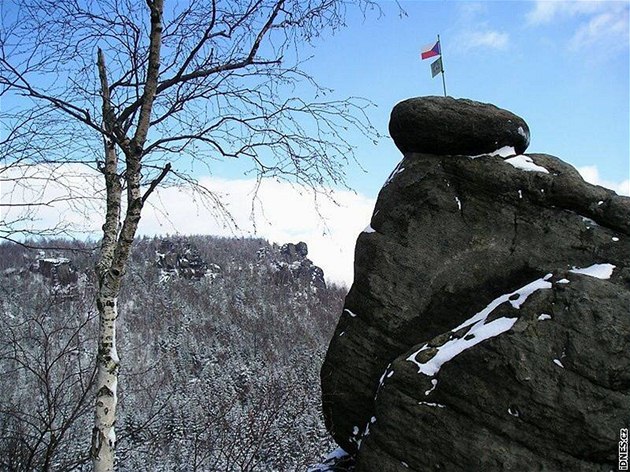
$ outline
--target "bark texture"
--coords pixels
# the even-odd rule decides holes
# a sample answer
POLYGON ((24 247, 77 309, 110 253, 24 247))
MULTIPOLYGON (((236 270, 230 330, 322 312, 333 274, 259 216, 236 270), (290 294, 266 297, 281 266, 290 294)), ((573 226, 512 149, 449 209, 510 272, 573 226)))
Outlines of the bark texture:
POLYGON ((99 348, 97 362, 95 424, 92 437, 92 454, 95 471, 114 471, 116 436, 115 432, 118 372, 120 364, 116 348, 116 329, 117 307, 116 298, 99 295, 97 302, 100 317, 99 332, 99 348))
POLYGON ((97 300, 99 315, 99 342, 97 360, 96 400, 91 452, 94 472, 113 472, 115 466, 117 390, 120 361, 116 347, 117 299, 139 222, 144 201, 171 169, 168 164, 143 196, 141 187, 143 150, 150 125, 151 112, 156 93, 161 51, 163 0, 147 2, 150 9, 151 21, 150 46, 147 79, 142 96, 142 101, 134 137, 129 139, 114 112, 112 106, 104 56, 99 49, 97 63, 101 85, 105 162, 101 169, 105 179, 107 206, 100 256, 96 268, 99 282, 97 300), (121 225, 123 187, 118 170, 119 163, 116 146, 125 154, 126 211, 121 225))

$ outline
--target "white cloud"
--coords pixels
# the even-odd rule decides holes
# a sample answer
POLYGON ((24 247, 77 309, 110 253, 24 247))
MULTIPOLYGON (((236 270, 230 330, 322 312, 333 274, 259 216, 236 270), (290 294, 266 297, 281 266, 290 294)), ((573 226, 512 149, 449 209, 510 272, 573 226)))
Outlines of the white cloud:
POLYGON ((100 174, 92 169, 76 164, 52 165, 43 164, 35 166, 0 167, 0 232, 7 237, 9 229, 20 230, 28 234, 68 235, 72 233, 96 231, 101 224, 94 219, 94 215, 102 214, 102 184, 100 174))
POLYGON ((488 9, 487 3, 481 2, 468 1, 466 2, 461 2, 457 5, 459 12, 461 18, 466 21, 471 21, 476 20, 476 18, 486 13, 488 9))
POLYGON ((527 15, 527 19, 530 24, 540 24, 549 23, 559 18, 572 17, 578 15, 587 15, 595 13, 610 6, 613 2, 602 0, 535 0, 534 7, 527 15))
POLYGON ((536 1, 534 9, 529 12, 526 16, 528 23, 532 24, 536 24, 547 23, 551 21, 556 14, 558 4, 556 2, 542 1, 536 1))
MULTIPOLYGON (((374 199, 348 191, 338 191, 333 194, 335 201, 322 197, 315 202, 313 194, 282 182, 264 181, 258 191, 257 198, 253 200, 256 183, 253 179, 230 180, 205 177, 199 182, 211 190, 228 209, 239 229, 231 229, 213 216, 213 212, 199 195, 177 187, 157 189, 149 201, 153 203, 145 208, 139 229, 140 235, 189 234, 209 234, 223 236, 256 236, 278 243, 305 241, 309 247, 309 257, 324 270, 328 280, 350 284, 353 277, 354 247, 359 233, 368 225, 375 203, 374 199)), ((5 181, 1 188, 1 202, 35 201, 35 197, 59 198, 70 184, 76 195, 84 196, 99 194, 102 186, 100 175, 94 171, 69 167, 64 170, 56 169, 55 181, 47 181, 45 190, 40 187, 45 171, 34 172, 36 179, 19 188, 5 181)), ((52 205, 39 208, 29 216, 38 219, 30 225, 34 229, 66 222, 81 230, 90 231, 96 236, 102 223, 102 202, 88 199, 75 201, 60 200, 52 205)), ((620 194, 630 195, 630 181, 614 182, 603 180, 596 166, 585 166, 577 169, 586 181, 609 188, 620 194)), ((0 207, 5 210, 0 219, 7 221, 20 215, 17 210, 0 207)))
MULTIPOLYGON (((229 180, 206 177, 199 180, 201 184, 212 191, 229 212, 237 227, 227 225, 219 218, 211 200, 205 199, 199 194, 177 187, 159 188, 150 198, 151 205, 146 205, 138 230, 139 235, 190 234, 209 234, 223 236, 256 236, 278 243, 306 241, 309 248, 309 256, 315 264, 322 267, 328 280, 350 284, 353 276, 354 248, 357 236, 369 223, 375 200, 349 191, 333 192, 334 201, 320 195, 316 200, 312 193, 283 182, 263 181, 254 200, 255 180, 229 180)), ((89 169, 68 166, 63 169, 56 168, 54 181, 45 179, 50 173, 48 168, 31 168, 30 180, 21 180, 22 186, 18 188, 14 182, 5 181, 0 189, 0 203, 5 204, 58 199, 49 206, 36 207, 25 214, 23 208, 0 207, 0 222, 17 221, 22 215, 29 218, 20 227, 35 231, 39 228, 60 227, 91 233, 97 238, 103 221, 103 200, 71 200, 59 199, 68 188, 72 188, 75 196, 102 194, 102 178, 97 172, 89 169)), ((6 171, 1 177, 10 177, 6 171)))
POLYGON ((507 48, 509 41, 509 36, 507 33, 489 30, 487 31, 471 32, 463 36, 464 49, 468 49, 468 50, 481 47, 502 50, 507 48))
POLYGON ((359 234, 369 223, 375 201, 365 196, 348 191, 338 191, 333 194, 334 201, 321 196, 315 200, 313 194, 283 182, 265 181, 261 184, 255 200, 253 200, 256 182, 252 180, 229 180, 206 178, 199 182, 218 194, 238 226, 236 231, 225 226, 212 217, 200 201, 196 205, 191 194, 177 188, 160 189, 153 199, 155 206, 146 209, 139 230, 140 234, 162 234, 176 232, 180 234, 200 234, 257 236, 278 243, 306 241, 309 248, 309 256, 315 264, 323 268, 327 279, 350 284, 353 277, 354 245, 359 234))
POLYGON ((466 53, 474 49, 486 49, 504 50, 508 48, 510 41, 510 36, 508 32, 498 30, 492 27, 488 21, 488 6, 487 2, 467 2, 459 2, 457 9, 458 15, 451 47, 456 50, 466 53))
POLYGON ((629 21, 628 14, 628 8, 618 12, 608 11, 600 13, 594 16, 586 23, 580 26, 571 40, 570 47, 574 50, 600 46, 604 48, 611 47, 615 49, 626 48, 628 44, 629 31, 628 26, 629 21))
POLYGON ((626 195, 630 196, 630 180, 626 179, 626 180, 614 182, 605 180, 600 177, 598 168, 594 165, 590 166, 577 167, 578 172, 580 173, 584 180, 592 184, 603 186, 614 191, 620 195, 626 195))
POLYGON ((573 50, 580 50, 586 48, 602 48, 598 51, 594 50, 594 54, 600 54, 610 50, 619 50, 628 48, 629 29, 628 24, 629 5, 627 1, 608 1, 604 0, 592 1, 579 0, 563 1, 537 0, 533 8, 527 15, 527 20, 530 25, 540 25, 571 20, 576 22, 575 29, 569 43, 569 47, 573 50))

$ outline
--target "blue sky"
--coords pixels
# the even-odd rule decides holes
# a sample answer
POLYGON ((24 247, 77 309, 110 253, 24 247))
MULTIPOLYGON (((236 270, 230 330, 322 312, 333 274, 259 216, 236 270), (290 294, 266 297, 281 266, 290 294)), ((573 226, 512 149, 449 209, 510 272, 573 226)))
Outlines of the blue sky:
MULTIPOLYGON (((524 118, 530 127, 532 138, 528 152, 542 152, 555 155, 579 168, 588 167, 599 173, 599 179, 611 183, 619 183, 629 178, 629 99, 628 2, 544 1, 401 1, 406 16, 401 16, 394 2, 380 2, 384 14, 369 12, 364 16, 357 10, 350 11, 347 28, 320 39, 314 48, 304 52, 314 56, 306 67, 321 84, 333 88, 337 97, 360 96, 370 99, 376 106, 369 115, 379 132, 386 135, 390 110, 398 101, 415 96, 443 94, 441 77, 431 78, 430 60, 419 60, 421 46, 441 36, 448 95, 488 102, 510 110, 524 118)), ((401 156, 389 138, 385 137, 375 146, 356 135, 351 138, 358 146, 357 157, 365 172, 355 165, 349 169, 349 185, 362 194, 375 197, 383 182, 401 156)))
MULTIPOLYGON (((430 61, 419 59, 421 47, 441 35, 448 92, 451 96, 492 103, 524 117, 531 130, 531 143, 528 151, 553 154, 575 166, 587 180, 604 185, 621 193, 630 194, 629 169, 629 2, 593 1, 400 1, 405 14, 401 16, 395 2, 379 2, 384 14, 348 10, 347 27, 333 35, 326 34, 300 53, 302 57, 314 56, 304 67, 321 85, 335 89, 333 98, 364 97, 376 104, 368 113, 374 126, 384 137, 375 145, 359 135, 348 134, 347 139, 357 145, 356 156, 359 163, 347 168, 348 184, 355 192, 341 191, 336 194, 336 204, 323 199, 315 210, 312 197, 287 184, 272 181, 261 186, 257 200, 251 203, 255 182, 251 175, 244 175, 240 161, 213 164, 213 176, 198 175, 198 179, 219 196, 241 229, 238 235, 262 237, 277 243, 307 241, 313 261, 324 269, 328 279, 348 284, 352 282, 354 244, 359 233, 368 225, 380 187, 402 156, 386 134, 391 109, 399 101, 410 97, 443 94, 441 77, 431 78, 430 61), (255 224, 251 220, 252 211, 256 215, 255 224)), ((232 236, 236 233, 225 229, 195 197, 177 188, 159 189, 152 197, 140 223, 139 234, 210 234, 232 236)), ((77 213, 74 208, 44 208, 37 222, 46 227, 60 220, 73 222, 98 236, 102 212, 91 210, 77 213)), ((82 187, 89 194, 102 184, 99 174, 89 175, 81 172, 82 187)), ((2 199, 16 190, 5 186, 2 190, 2 199)))
MULTIPOLYGON (((335 97, 362 96, 376 104, 370 113, 372 123, 384 137, 375 145, 358 136, 348 136, 357 146, 356 156, 360 164, 348 168, 348 184, 358 193, 342 195, 340 208, 323 203, 320 214, 328 219, 323 225, 309 210, 305 201, 291 197, 293 190, 269 190, 263 198, 267 212, 277 212, 257 226, 257 233, 274 241, 301 239, 310 243, 312 259, 322 266, 330 279, 351 283, 355 238, 367 223, 380 187, 402 156, 386 134, 390 111, 397 102, 410 97, 443 94, 441 77, 431 78, 430 60, 420 61, 419 54, 422 46, 441 36, 448 95, 488 102, 512 111, 526 120, 531 130, 531 143, 528 151, 552 154, 575 166, 588 181, 604 185, 621 193, 630 194, 629 158, 629 2, 594 1, 405 1, 399 2, 406 14, 401 16, 395 2, 380 2, 384 14, 350 12, 346 28, 333 35, 324 35, 312 49, 303 51, 304 55, 313 54, 306 68, 323 85, 335 89, 335 97)), ((216 168, 215 176, 231 179, 242 177, 237 166, 216 168)))

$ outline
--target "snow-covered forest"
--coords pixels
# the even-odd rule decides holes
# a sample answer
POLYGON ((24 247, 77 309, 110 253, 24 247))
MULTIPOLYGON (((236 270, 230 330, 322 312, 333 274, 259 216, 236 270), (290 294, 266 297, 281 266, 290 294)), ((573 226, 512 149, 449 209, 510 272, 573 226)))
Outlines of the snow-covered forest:
MULTIPOLYGON (((119 471, 273 471, 304 470, 332 447, 321 418, 319 368, 345 296, 345 288, 324 285, 321 271, 306 258, 306 245, 275 246, 261 239, 222 239, 203 236, 138 239, 120 299, 118 346, 121 362, 118 392, 120 407, 116 430, 119 471)), ((94 253, 90 245, 48 240, 39 244, 56 249, 30 250, 14 244, 0 244, 0 304, 0 469, 8 471, 55 470, 88 470, 94 399, 93 385, 98 315, 95 308, 94 253)))

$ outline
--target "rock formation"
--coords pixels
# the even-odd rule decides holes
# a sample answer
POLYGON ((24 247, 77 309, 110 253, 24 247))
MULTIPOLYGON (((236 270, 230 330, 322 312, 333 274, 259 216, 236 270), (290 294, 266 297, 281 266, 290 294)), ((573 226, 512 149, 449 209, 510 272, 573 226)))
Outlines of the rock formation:
POLYGON ((165 240, 161 241, 159 249, 156 253, 156 264, 160 271, 160 280, 165 281, 169 280, 173 277, 178 276, 187 279, 198 280, 205 277, 214 278, 221 273, 221 268, 215 264, 209 264, 202 259, 197 248, 192 244, 188 242, 165 240))
POLYGON ((282 285, 294 282, 302 282, 316 289, 325 288, 326 286, 323 270, 307 258, 308 252, 308 245, 304 242, 298 242, 297 244, 289 243, 284 244, 277 250, 272 251, 262 248, 258 252, 258 261, 263 262, 272 268, 274 281, 277 285, 282 285))
POLYGON ((492 105, 465 99, 456 99, 449 97, 424 97, 407 99, 397 104, 392 111, 389 127, 390 134, 403 154, 411 152, 444 155, 461 155, 474 156, 495 151, 506 146, 513 147, 517 154, 521 154, 528 148, 530 135, 528 126, 523 119, 510 112, 492 105))
POLYGON ((619 430, 630 425, 630 199, 584 182, 575 169, 554 156, 539 154, 509 156, 491 152, 504 147, 523 153, 530 138, 526 123, 511 113, 471 101, 428 97, 405 101, 395 107, 389 129, 404 156, 380 192, 369 228, 358 237, 355 253, 355 277, 321 371, 324 415, 330 432, 338 444, 356 457, 356 471, 482 471, 507 470, 608 471, 616 467, 619 430), (426 133, 427 112, 433 122, 433 135, 426 133))
POLYGON ((30 265, 30 270, 41 274, 51 282, 53 286, 68 286, 72 284, 76 284, 78 279, 78 272, 70 260, 64 257, 40 257, 30 265))

